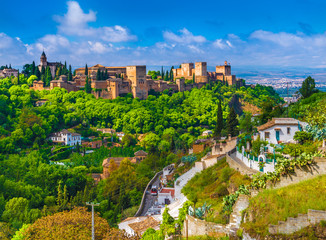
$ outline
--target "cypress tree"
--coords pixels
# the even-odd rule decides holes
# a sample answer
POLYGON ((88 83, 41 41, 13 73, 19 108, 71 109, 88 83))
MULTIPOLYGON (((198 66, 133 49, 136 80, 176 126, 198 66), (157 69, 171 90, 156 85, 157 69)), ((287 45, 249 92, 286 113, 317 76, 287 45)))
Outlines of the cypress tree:
POLYGON ((36 67, 34 75, 36 75, 39 81, 41 78, 41 74, 38 67, 36 67))
POLYGON ((65 184, 64 188, 63 199, 63 205, 62 203, 63 206, 61 207, 66 208, 68 203, 69 198, 68 200, 68 194, 67 187, 65 184))
POLYGON ((72 72, 71 65, 69 65, 68 77, 68 81, 72 81, 72 72))
POLYGON ((161 79, 164 79, 164 70, 162 65, 161 70, 161 79))
POLYGON ((91 93, 91 84, 89 80, 88 76, 86 76, 85 91, 87 93, 91 93))
POLYGON ((214 132, 214 137, 217 138, 221 137, 221 133, 223 128, 223 113, 221 104, 221 100, 219 100, 217 114, 217 120, 214 132))
POLYGON ((42 77, 45 73, 45 69, 44 66, 42 66, 41 71, 41 72, 42 77))
POLYGON ((57 67, 56 71, 55 78, 58 79, 60 75, 60 71, 61 67, 57 67))
POLYGON ((57 198, 57 200, 56 201, 58 206, 61 206, 63 202, 63 197, 61 187, 61 181, 59 181, 59 184, 57 190, 57 195, 58 193, 57 198))
POLYGON ((9 69, 12 69, 11 64, 9 65, 9 69))
POLYGON ((50 86, 50 82, 52 79, 51 71, 49 67, 47 67, 45 73, 45 79, 44 83, 45 81, 45 86, 50 86))
POLYGON ((101 78, 100 74, 100 70, 99 69, 97 70, 96 79, 97 81, 100 80, 100 76, 101 78))
POLYGON ((193 84, 195 84, 195 74, 193 74, 193 84))
POLYGON ((104 80, 107 80, 108 78, 108 73, 107 68, 105 71, 104 80))
POLYGON ((166 81, 169 81, 169 74, 167 70, 166 72, 164 80, 166 81))
POLYGON ((20 84, 19 79, 19 71, 18 69, 17 81, 17 85, 19 85, 20 84))
POLYGON ((85 73, 84 73, 87 77, 88 73, 88 67, 86 63, 85 69, 85 73))
POLYGON ((173 81, 174 80, 173 73, 174 66, 172 66, 170 72, 170 81, 173 81))
POLYGON ((33 75, 35 72, 35 63, 34 60, 32 63, 31 74, 29 75, 33 75))
POLYGON ((228 116, 227 123, 227 131, 229 135, 230 133, 232 137, 237 136, 239 132, 238 131, 238 122, 237 115, 233 107, 231 107, 230 112, 228 116))

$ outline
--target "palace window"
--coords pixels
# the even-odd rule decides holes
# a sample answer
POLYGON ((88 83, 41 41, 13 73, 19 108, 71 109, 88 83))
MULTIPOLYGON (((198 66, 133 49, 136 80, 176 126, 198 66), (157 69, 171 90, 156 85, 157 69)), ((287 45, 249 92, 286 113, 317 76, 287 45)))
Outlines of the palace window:
POLYGON ((287 127, 287 134, 290 134, 291 132, 291 128, 289 127, 287 127))

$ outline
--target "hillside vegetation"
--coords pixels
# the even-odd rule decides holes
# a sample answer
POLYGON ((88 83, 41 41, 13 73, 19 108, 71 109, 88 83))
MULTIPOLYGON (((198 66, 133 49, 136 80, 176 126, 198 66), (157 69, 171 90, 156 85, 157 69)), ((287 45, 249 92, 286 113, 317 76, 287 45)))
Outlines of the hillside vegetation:
POLYGON ((217 162, 214 166, 210 167, 195 175, 186 185, 181 191, 186 195, 188 199, 196 204, 196 207, 201 207, 205 202, 211 206, 211 213, 206 216, 205 220, 218 223, 227 223, 227 217, 222 214, 222 209, 223 197, 232 193, 236 191, 240 185, 246 184, 250 184, 250 177, 242 175, 237 171, 229 167, 227 163, 225 158, 217 162))
POLYGON ((321 210, 326 210, 326 175, 322 175, 310 180, 304 181, 303 182, 278 189, 265 190, 261 192, 256 196, 250 199, 250 205, 246 210, 247 216, 254 220, 252 221, 248 221, 242 225, 247 232, 255 234, 266 235, 268 234, 268 225, 271 224, 277 225, 279 221, 285 221, 289 217, 297 217, 299 213, 304 214, 308 213, 308 209, 321 210))

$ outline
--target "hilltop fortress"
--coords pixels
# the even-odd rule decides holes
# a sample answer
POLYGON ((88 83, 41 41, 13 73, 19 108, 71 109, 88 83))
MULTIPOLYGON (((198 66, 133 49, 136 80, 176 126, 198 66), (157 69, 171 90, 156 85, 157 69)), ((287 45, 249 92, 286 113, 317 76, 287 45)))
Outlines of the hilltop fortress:
MULTIPOLYGON (((137 66, 113 67, 106 67, 99 64, 88 68, 88 76, 91 82, 92 93, 97 98, 101 97, 107 99, 114 99, 120 96, 130 93, 135 97, 133 98, 146 99, 149 91, 161 92, 165 90, 171 90, 175 92, 180 92, 190 90, 193 88, 200 88, 209 83, 220 81, 232 85, 242 86, 242 81, 236 78, 236 76, 231 74, 231 65, 225 61, 225 64, 220 66, 216 66, 216 72, 207 72, 207 63, 205 62, 187 63, 181 64, 181 68, 173 69, 173 81, 155 80, 151 76, 147 74, 145 65, 137 66), (98 71, 106 73, 107 79, 103 80, 96 80, 96 76, 98 71)), ((49 89, 53 89, 54 87, 65 88, 68 92, 81 90, 85 87, 86 79, 85 68, 79 68, 75 70, 75 76, 73 77, 73 81, 67 82, 67 76, 63 75, 59 77, 59 80, 51 80, 49 89)), ((32 87, 36 90, 41 90, 45 89, 42 81, 35 81, 32 87)), ((45 54, 42 52, 41 61, 44 62, 45 54)))

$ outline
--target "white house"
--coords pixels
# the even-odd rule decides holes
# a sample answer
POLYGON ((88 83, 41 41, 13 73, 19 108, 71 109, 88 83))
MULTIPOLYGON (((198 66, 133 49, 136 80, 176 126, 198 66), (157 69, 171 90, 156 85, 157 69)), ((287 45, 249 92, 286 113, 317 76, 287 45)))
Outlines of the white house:
POLYGON ((214 133, 210 130, 205 130, 202 134, 202 136, 208 136, 213 134, 214 133))
POLYGON ((65 129, 64 129, 61 131, 56 133, 52 133, 48 139, 52 140, 52 142, 58 143, 62 143, 65 145, 70 146, 74 146, 78 144, 81 145, 81 135, 77 133, 72 133, 65 129))
POLYGON ((175 189, 173 188, 162 188, 160 192, 159 191, 157 200, 158 204, 163 205, 167 205, 174 201, 175 195, 175 189))
POLYGON ((167 182, 173 179, 174 168, 174 164, 170 164, 172 165, 169 165, 164 168, 163 167, 163 172, 161 181, 162 185, 168 184, 167 183, 167 182))
POLYGON ((308 124, 306 123, 293 118, 274 118, 267 123, 257 127, 258 132, 259 131, 258 135, 259 135, 261 140, 264 140, 271 144, 288 143, 292 141, 295 134, 295 132, 300 131, 305 128, 308 124))

